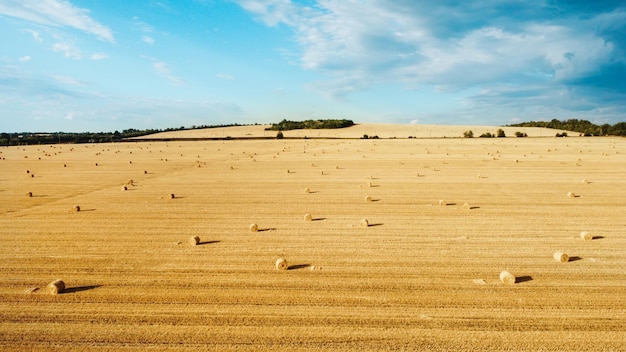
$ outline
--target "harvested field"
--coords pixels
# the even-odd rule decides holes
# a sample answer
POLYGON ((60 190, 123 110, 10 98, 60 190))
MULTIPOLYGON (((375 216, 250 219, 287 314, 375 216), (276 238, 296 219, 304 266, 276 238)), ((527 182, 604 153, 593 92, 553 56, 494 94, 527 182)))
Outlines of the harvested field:
POLYGON ((440 139, 308 139, 163 142, 7 147, 0 148, 0 350, 94 350, 249 351, 272 350, 296 351, 499 350, 601 351, 626 350, 626 138, 548 138, 440 139), (56 296, 48 293, 45 286, 61 277, 66 288, 56 296), (515 284, 505 285, 498 277, 503 270, 515 275, 515 284), (561 263, 552 258, 556 250, 569 254, 569 261, 561 263), (288 270, 275 270, 277 257, 288 259, 288 270), (194 235, 203 239, 196 246, 188 245, 194 235), (589 241, 580 238, 583 231, 594 235, 589 241), (314 214, 313 221, 302 221, 306 213, 314 214), (259 224, 256 233, 249 230, 252 223, 259 224), (359 226, 362 218, 368 219, 368 227, 359 226), (81 212, 70 211, 78 203, 81 212))

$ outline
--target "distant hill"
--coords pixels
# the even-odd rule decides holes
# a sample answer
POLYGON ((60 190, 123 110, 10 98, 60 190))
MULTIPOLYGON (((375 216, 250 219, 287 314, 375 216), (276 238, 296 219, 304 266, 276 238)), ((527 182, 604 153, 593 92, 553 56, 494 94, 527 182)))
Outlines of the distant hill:
POLYGON ((513 127, 539 127, 556 129, 560 129, 577 132, 585 136, 604 136, 608 135, 617 136, 626 136, 626 122, 620 122, 614 125, 605 124, 598 126, 586 120, 571 119, 562 121, 555 119, 548 121, 533 121, 516 124, 507 125, 513 127))

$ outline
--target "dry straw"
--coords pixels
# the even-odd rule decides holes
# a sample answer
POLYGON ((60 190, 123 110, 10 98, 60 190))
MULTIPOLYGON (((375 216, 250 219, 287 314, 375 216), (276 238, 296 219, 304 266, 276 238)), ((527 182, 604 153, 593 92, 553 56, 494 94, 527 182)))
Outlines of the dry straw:
POLYGON ((288 265, 286 260, 284 258, 280 258, 276 260, 275 265, 276 269, 280 271, 283 271, 288 269, 288 265))
POLYGON ((252 232, 257 232, 259 229, 257 224, 255 223, 254 223, 249 226, 249 230, 252 232))
POLYGON ((307 214, 304 215, 304 220, 308 222, 312 221, 313 219, 312 220, 312 215, 307 213, 307 214))
POLYGON ((569 261, 569 256, 562 252, 558 251, 553 254, 553 258, 558 262, 564 263, 569 261))
POLYGON ((200 237, 198 236, 194 236, 189 239, 189 243, 193 246, 195 246, 199 244, 200 242, 200 237))
POLYGON ((502 271, 499 276, 500 279, 503 283, 508 284, 514 284, 516 279, 514 275, 507 271, 502 271))
POLYGON ((52 282, 48 285, 48 289, 51 294, 55 295, 61 293, 65 290, 65 284, 62 280, 58 279, 52 282))
POLYGON ((586 241, 592 240, 593 238, 592 234, 586 231, 584 231, 580 233, 580 238, 586 241))

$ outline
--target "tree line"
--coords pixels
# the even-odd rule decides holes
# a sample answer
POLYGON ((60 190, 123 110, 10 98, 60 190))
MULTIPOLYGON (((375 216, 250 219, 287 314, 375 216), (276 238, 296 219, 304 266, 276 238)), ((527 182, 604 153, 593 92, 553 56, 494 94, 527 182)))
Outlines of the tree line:
POLYGON ((597 125, 585 120, 571 119, 562 121, 555 119, 548 121, 532 121, 509 125, 512 127, 538 127, 558 129, 577 132, 585 136, 606 136, 610 135, 615 136, 626 136, 626 122, 620 122, 613 125, 607 124, 597 125))
POLYGON ((264 130, 279 131, 283 131, 301 129, 333 129, 344 128, 349 127, 354 125, 353 120, 339 119, 313 120, 297 121, 290 121, 285 119, 278 123, 274 123, 269 127, 264 130))
POLYGON ((95 143, 118 142, 130 138, 162 132, 225 127, 243 126, 239 124, 224 124, 222 125, 205 125, 186 127, 182 126, 178 128, 156 129, 145 129, 141 130, 135 129, 126 129, 121 132, 117 131, 111 132, 81 132, 73 133, 63 132, 41 133, 24 132, 20 133, 0 133, 0 146, 26 145, 49 144, 68 144, 95 143))

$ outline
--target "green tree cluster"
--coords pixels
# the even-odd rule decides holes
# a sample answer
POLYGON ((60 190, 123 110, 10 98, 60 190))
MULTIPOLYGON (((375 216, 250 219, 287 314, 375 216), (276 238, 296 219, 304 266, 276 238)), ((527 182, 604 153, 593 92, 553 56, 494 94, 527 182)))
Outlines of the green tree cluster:
POLYGON ((290 121, 285 119, 280 122, 272 124, 270 128, 266 128, 266 130, 281 131, 293 130, 298 129, 333 129, 349 127, 354 125, 354 122, 351 120, 339 119, 315 120, 295 121, 290 121))
POLYGON ((548 121, 533 121, 510 125, 510 126, 521 127, 539 127, 557 129, 572 131, 580 133, 586 136, 603 136, 607 135, 620 136, 626 136, 626 122, 620 122, 613 125, 608 124, 598 125, 592 123, 586 120, 571 119, 562 121, 555 119, 548 121))

